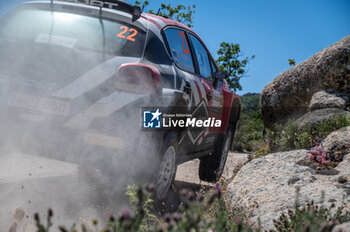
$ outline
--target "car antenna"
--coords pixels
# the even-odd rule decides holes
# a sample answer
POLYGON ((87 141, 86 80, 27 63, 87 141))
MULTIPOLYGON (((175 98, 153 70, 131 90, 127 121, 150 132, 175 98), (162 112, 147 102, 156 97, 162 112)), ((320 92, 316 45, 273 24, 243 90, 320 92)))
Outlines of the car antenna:
POLYGON ((155 15, 159 15, 161 9, 159 7, 157 14, 155 15))

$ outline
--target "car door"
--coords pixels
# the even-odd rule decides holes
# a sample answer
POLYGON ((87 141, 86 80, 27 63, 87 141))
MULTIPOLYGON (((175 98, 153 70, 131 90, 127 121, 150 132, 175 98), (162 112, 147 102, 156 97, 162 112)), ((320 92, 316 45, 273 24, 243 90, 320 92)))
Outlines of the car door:
MULTIPOLYGON (((205 97, 209 113, 208 117, 222 120, 222 101, 223 97, 222 88, 221 89, 222 84, 215 80, 214 75, 216 71, 216 67, 213 61, 206 48, 200 40, 193 34, 189 33, 189 38, 194 57, 196 68, 196 72, 199 79, 205 90, 206 95, 205 97)), ((218 129, 211 127, 209 127, 203 135, 202 142, 197 144, 196 150, 205 150, 213 146, 217 137, 217 133, 218 129)))
MULTIPOLYGON (((178 28, 168 27, 164 31, 169 51, 174 62, 173 67, 174 67, 175 81, 177 85, 182 87, 186 85, 189 91, 189 107, 190 112, 197 107, 202 100, 202 97, 197 89, 200 83, 195 77, 195 68, 193 60, 186 33, 185 31, 178 28)), ((198 131, 193 131, 189 128, 182 131, 179 139, 181 144, 180 148, 185 154, 193 153, 196 147, 196 144, 199 138, 197 138, 196 133, 198 131)), ((177 113, 182 113, 182 108, 176 108, 177 113)))

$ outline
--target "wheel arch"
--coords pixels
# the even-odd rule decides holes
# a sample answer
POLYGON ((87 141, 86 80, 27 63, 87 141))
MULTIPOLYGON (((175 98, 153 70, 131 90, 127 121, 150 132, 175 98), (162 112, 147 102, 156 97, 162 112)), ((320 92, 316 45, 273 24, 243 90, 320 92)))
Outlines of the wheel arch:
POLYGON ((237 123, 240 118, 241 110, 241 101, 239 96, 235 96, 232 102, 231 108, 230 112, 229 121, 230 124, 234 124, 237 123))
POLYGON ((232 126, 228 127, 231 129, 232 133, 230 150, 232 151, 233 149, 235 136, 236 134, 236 130, 241 113, 241 100, 239 96, 236 96, 233 100, 231 107, 229 120, 229 124, 232 126))

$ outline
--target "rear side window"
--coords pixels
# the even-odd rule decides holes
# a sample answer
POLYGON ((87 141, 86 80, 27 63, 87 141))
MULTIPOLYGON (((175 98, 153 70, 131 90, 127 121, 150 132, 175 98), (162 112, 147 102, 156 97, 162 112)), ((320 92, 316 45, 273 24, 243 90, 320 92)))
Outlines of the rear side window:
POLYGON ((194 72, 194 67, 190 50, 188 42, 186 36, 185 32, 177 29, 171 28, 165 30, 165 32, 167 39, 171 52, 172 57, 176 64, 183 69, 190 72, 194 72))
POLYGON ((9 15, 7 19, 0 24, 0 36, 7 40, 16 41, 29 42, 37 45, 44 44, 55 46, 61 46, 66 48, 90 51, 98 53, 108 53, 113 55, 141 57, 143 51, 145 40, 145 32, 139 28, 124 22, 114 21, 76 14, 65 12, 60 12, 36 9, 29 9, 25 10, 18 10, 9 15))
POLYGON ((206 50, 202 44, 197 38, 190 34, 190 38, 194 49, 198 65, 200 74, 201 77, 209 79, 212 77, 211 66, 208 54, 206 50))

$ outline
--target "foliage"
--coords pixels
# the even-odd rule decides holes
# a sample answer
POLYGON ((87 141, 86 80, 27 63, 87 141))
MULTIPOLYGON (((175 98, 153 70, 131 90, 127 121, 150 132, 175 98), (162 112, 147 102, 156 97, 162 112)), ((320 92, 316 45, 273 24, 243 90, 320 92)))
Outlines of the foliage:
MULTIPOLYGON (((232 212, 225 202, 222 196, 223 194, 220 185, 217 184, 215 189, 206 195, 202 193, 195 194, 193 191, 184 189, 180 193, 180 197, 183 203, 178 212, 168 213, 157 220, 147 218, 147 214, 144 210, 146 205, 150 206, 144 202, 148 200, 150 188, 146 186, 146 190, 140 187, 131 186, 128 190, 128 194, 132 203, 133 211, 127 209, 117 218, 111 216, 108 223, 104 229, 98 230, 97 226, 98 222, 94 220, 95 229, 93 231, 109 232, 144 231, 160 231, 169 232, 192 231, 252 231, 249 227, 244 225, 242 217, 232 212)), ((52 226, 51 220, 53 214, 48 214, 47 221, 50 222, 47 227, 42 225, 38 214, 36 214, 37 226, 39 232, 49 232, 52 226)), ((74 225, 69 231, 63 227, 59 227, 61 232, 77 232, 74 225)), ((82 224, 82 232, 92 231, 82 224)))
MULTIPOLYGON (((106 232, 147 231, 173 232, 188 231, 238 231, 260 231, 249 226, 244 217, 238 209, 232 210, 232 208, 223 198, 224 191, 218 183, 214 189, 206 195, 202 193, 194 193, 193 191, 184 189, 180 191, 180 197, 183 203, 179 210, 176 212, 166 214, 156 220, 152 219, 148 219, 144 210, 145 203, 149 198, 149 194, 153 187, 148 187, 144 188, 133 186, 129 188, 128 194, 131 198, 133 211, 127 209, 115 219, 112 215, 104 229, 98 229, 98 222, 93 220, 94 228, 89 228, 83 224, 81 228, 81 232, 94 231, 106 232)), ((299 194, 297 193, 294 210, 288 210, 288 213, 283 213, 274 223, 276 230, 271 230, 281 232, 288 231, 303 232, 330 231, 336 225, 350 220, 350 212, 345 210, 345 206, 341 206, 335 209, 333 204, 328 208, 322 207, 323 199, 321 202, 321 206, 315 205, 313 201, 302 208, 298 202, 299 194)), ((34 218, 38 232, 49 232, 52 228, 52 220, 53 214, 51 209, 47 215, 46 225, 44 226, 40 220, 39 214, 35 214, 34 218)), ((69 230, 64 227, 59 227, 60 232, 78 232, 74 224, 69 230)))
POLYGON ((269 148, 268 144, 265 144, 259 148, 255 153, 255 156, 252 158, 258 158, 262 157, 266 155, 270 152, 270 148, 269 148))
MULTIPOLYGON (((323 200, 322 201, 320 206, 314 204, 313 200, 304 207, 300 207, 298 200, 298 188, 297 190, 297 196, 294 211, 288 210, 287 214, 282 214, 278 220, 274 220, 274 225, 279 232, 295 231, 296 232, 331 232, 334 227, 338 224, 346 222, 350 220, 350 212, 346 211, 344 206, 340 206, 335 210, 333 210, 334 204, 327 208, 323 206, 323 200)), ((322 193, 322 200, 324 197, 324 193, 322 193)))
POLYGON ((244 228, 243 222, 241 218, 229 213, 230 212, 225 203, 222 197, 222 192, 220 187, 218 184, 215 189, 206 196, 201 193, 195 194, 193 191, 184 189, 179 193, 184 205, 180 209, 180 214, 177 212, 170 214, 166 214, 163 218, 165 225, 157 228, 161 231, 233 231, 245 231, 249 228, 244 228), (209 220, 208 215, 214 220, 209 220))
MULTIPOLYGON (((194 16, 196 6, 194 4, 192 5, 187 6, 183 5, 178 5, 174 7, 170 4, 165 5, 167 4, 162 3, 159 8, 158 12, 156 12, 152 9, 147 12, 153 14, 154 14, 168 18, 173 19, 186 25, 189 27, 193 27, 193 14, 194 16)), ((135 4, 141 6, 143 10, 149 5, 150 1, 144 0, 143 2, 139 1, 135 1, 135 4)))
POLYGON ((288 59, 289 65, 291 66, 295 66, 296 65, 296 61, 293 59, 288 59))
POLYGON ((263 136, 262 132, 264 127, 260 107, 260 95, 256 94, 248 93, 241 97, 242 104, 242 108, 240 120, 237 129, 234 144, 234 149, 239 151, 243 151, 254 152, 258 150, 263 147, 266 147, 263 140, 263 136))
POLYGON ((140 224, 140 231, 148 231, 151 226, 151 222, 156 220, 157 216, 151 212, 154 211, 153 207, 153 203, 154 203, 151 197, 151 193, 153 192, 155 188, 154 185, 150 184, 146 186, 145 191, 140 187, 142 186, 131 185, 127 187, 127 191, 126 194, 129 198, 129 203, 134 211, 138 211, 140 209, 142 210, 144 214, 142 220, 140 224))
POLYGON ((341 128, 346 127, 350 125, 350 116, 341 115, 340 116, 327 120, 320 124, 316 126, 309 126, 304 128, 300 130, 297 125, 294 121, 290 121, 283 125, 277 125, 274 130, 267 130, 267 137, 269 141, 270 149, 274 151, 285 151, 297 149, 308 149, 311 147, 317 146, 324 138, 332 132, 341 128))
POLYGON ((53 224, 52 223, 53 212, 52 209, 49 209, 47 215, 46 226, 41 223, 39 214, 38 213, 34 214, 34 218, 38 232, 44 232, 49 231, 50 227, 52 227, 53 224))
POLYGON ((217 52, 219 57, 216 61, 219 66, 220 70, 227 72, 228 76, 227 81, 231 89, 235 91, 242 90, 242 86, 240 84, 240 80, 246 72, 245 68, 249 61, 255 57, 254 55, 250 57, 241 58, 242 54, 241 55, 240 45, 232 43, 223 42, 220 44, 220 48, 217 52))

